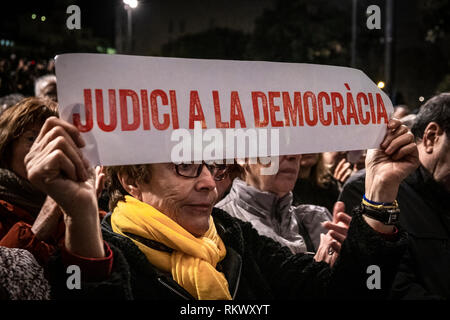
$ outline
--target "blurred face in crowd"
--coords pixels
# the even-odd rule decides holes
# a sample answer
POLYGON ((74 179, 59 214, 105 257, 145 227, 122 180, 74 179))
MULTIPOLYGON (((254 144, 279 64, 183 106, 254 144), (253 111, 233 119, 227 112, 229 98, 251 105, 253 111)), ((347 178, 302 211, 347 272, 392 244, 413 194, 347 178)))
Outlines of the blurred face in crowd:
POLYGON ((151 177, 149 183, 145 183, 137 184, 135 188, 125 188, 134 197, 152 206, 169 217, 195 236, 201 236, 208 230, 210 216, 217 197, 216 182, 208 169, 204 166, 200 175, 196 178, 189 178, 178 175, 174 164, 170 163, 150 165, 151 177))
POLYGON ((22 134, 12 142, 12 155, 10 164, 10 168, 14 173, 23 178, 27 179, 26 166, 25 168, 24 160, 26 155, 29 151, 34 141, 38 135, 40 130, 41 126, 37 125, 33 125, 26 128, 22 134))
POLYGON ((449 193, 450 191, 450 137, 436 123, 432 122, 425 128, 423 139, 418 143, 419 157, 422 164, 433 176, 434 180, 443 185, 449 193))
POLYGON ((325 165, 327 165, 330 169, 333 172, 339 162, 346 157, 346 153, 345 151, 343 152, 324 152, 323 154, 323 158, 325 165))
POLYGON ((314 166, 318 162, 319 158, 319 153, 314 153, 310 154, 302 154, 300 162, 300 167, 305 168, 310 168, 314 166))
POLYGON ((260 190, 274 193, 281 197, 282 197, 289 193, 294 187, 298 176, 300 160, 302 156, 300 155, 288 155, 286 156, 280 156, 279 161, 279 169, 277 173, 273 175, 260 175, 260 169, 264 166, 261 164, 248 164, 246 170, 247 174, 246 179, 246 183, 260 190))
POLYGON ((351 163, 355 163, 358 170, 365 168, 365 164, 366 150, 362 150, 364 151, 355 151, 358 155, 358 159, 354 159, 354 154, 349 155, 349 151, 331 152, 324 152, 323 155, 323 159, 324 163, 330 170, 333 173, 336 168, 336 167, 342 159, 348 159, 345 161, 347 161, 351 160, 348 158, 352 158, 351 163))

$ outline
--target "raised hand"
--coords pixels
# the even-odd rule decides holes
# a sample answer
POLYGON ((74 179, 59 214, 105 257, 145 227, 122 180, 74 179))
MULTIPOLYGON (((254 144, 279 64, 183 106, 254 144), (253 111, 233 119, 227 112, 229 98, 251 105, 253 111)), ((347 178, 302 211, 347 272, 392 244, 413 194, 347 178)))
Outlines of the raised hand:
POLYGON ((93 195, 95 201, 95 194, 93 170, 89 167, 89 163, 84 158, 80 149, 85 144, 78 131, 74 126, 62 120, 55 117, 50 117, 44 124, 39 134, 25 158, 25 162, 28 178, 32 184, 53 198, 67 214, 91 204, 93 195))
POLYGON ((104 250, 99 221, 95 183, 95 172, 83 155, 80 148, 86 145, 75 126, 55 117, 51 117, 46 120, 37 138, 25 158, 28 179, 31 183, 54 199, 63 211, 66 225, 65 246, 69 251, 84 257, 104 257, 104 250))
POLYGON ((366 179, 365 183, 366 191, 366 197, 371 200, 379 202, 392 202, 396 199, 399 185, 403 180, 419 166, 418 150, 413 135, 406 126, 402 125, 401 121, 392 118, 387 125, 387 133, 379 149, 374 149, 368 150, 366 158, 366 179))

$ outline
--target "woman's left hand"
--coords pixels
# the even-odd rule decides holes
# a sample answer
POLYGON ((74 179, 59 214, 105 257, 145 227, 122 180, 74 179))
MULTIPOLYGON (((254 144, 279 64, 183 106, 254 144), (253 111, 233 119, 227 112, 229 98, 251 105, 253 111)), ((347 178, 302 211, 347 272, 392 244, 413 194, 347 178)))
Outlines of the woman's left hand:
POLYGON ((338 253, 340 249, 340 245, 338 245, 337 241, 330 236, 329 233, 325 234, 321 233, 320 238, 320 244, 314 257, 315 262, 324 262, 328 263, 332 268, 339 254, 338 253))

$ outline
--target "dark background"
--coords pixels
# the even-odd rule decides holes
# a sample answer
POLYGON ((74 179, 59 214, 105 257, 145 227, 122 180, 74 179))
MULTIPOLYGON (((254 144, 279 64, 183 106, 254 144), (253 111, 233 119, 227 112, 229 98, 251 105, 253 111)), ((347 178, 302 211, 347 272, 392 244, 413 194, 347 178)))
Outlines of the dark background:
MULTIPOLYGON (((277 61, 352 66, 362 70, 375 82, 386 81, 385 90, 395 104, 406 104, 412 109, 418 108, 422 102, 437 93, 450 90, 450 1, 438 0, 392 0, 392 20, 386 19, 389 1, 363 0, 324 1, 318 0, 140 0, 138 7, 132 10, 132 29, 131 48, 127 41, 127 13, 121 0, 50 0, 37 2, 17 1, 8 4, 3 1, 0 16, 0 58, 8 59, 21 57, 30 60, 50 59, 57 54, 71 52, 91 52, 201 58, 277 61), (66 8, 73 3, 81 8, 81 30, 69 30, 66 26, 66 8), (366 8, 374 3, 381 8, 381 30, 369 30, 366 26, 366 8), (356 2, 356 44, 352 61, 352 9, 356 2), (386 29, 390 22, 392 26, 392 39, 386 51, 386 29), (386 69, 386 61, 390 61, 390 68, 386 69)), ((30 88, 23 88, 23 94, 29 94, 30 88)))

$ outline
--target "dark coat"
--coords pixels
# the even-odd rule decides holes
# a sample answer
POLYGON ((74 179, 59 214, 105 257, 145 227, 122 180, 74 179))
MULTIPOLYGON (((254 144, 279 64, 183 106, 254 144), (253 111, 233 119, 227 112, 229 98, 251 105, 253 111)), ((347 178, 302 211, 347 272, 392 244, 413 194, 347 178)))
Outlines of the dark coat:
MULTIPOLYGON (((386 294, 399 263, 399 257, 404 253, 406 241, 405 234, 400 232, 396 241, 386 241, 366 224, 358 212, 352 220, 347 239, 342 247, 341 254, 332 270, 327 263, 315 263, 312 256, 301 254, 293 255, 289 249, 266 237, 260 236, 250 223, 243 222, 230 216, 220 209, 214 208, 212 214, 219 234, 227 248, 227 256, 216 268, 224 273, 228 281, 231 295, 237 300, 248 299, 301 299, 328 298, 339 299, 352 297, 361 299, 368 298, 384 298, 386 294), (366 283, 369 276, 366 269, 371 265, 378 265, 382 271, 381 280, 381 289, 369 290, 366 283)), ((114 253, 114 263, 112 273, 107 280, 94 283, 83 283, 80 290, 69 290, 65 288, 66 275, 59 256, 55 256, 52 262, 52 283, 53 297, 67 299, 71 298, 156 299, 192 299, 194 298, 174 281, 169 274, 164 274, 149 263, 145 256, 131 240, 111 231, 110 216, 106 216, 102 224, 104 240, 108 242, 114 253)))
POLYGON ((307 204, 311 204, 326 207, 331 214, 332 214, 334 205, 338 198, 340 191, 338 182, 334 178, 330 177, 330 181, 324 188, 320 187, 313 183, 308 179, 297 179, 295 186, 293 190, 293 204, 296 205, 307 204))
MULTIPOLYGON (((404 260, 396 277, 392 293, 392 298, 399 299, 409 299, 450 298, 450 206, 448 201, 450 194, 440 185, 434 181, 430 173, 424 167, 420 167, 401 183, 397 198, 401 212, 400 217, 400 224, 409 235, 409 248, 404 260)), ((364 170, 351 177, 344 186, 339 199, 345 203, 347 208, 358 205, 361 201, 364 190, 365 178, 364 170)))

